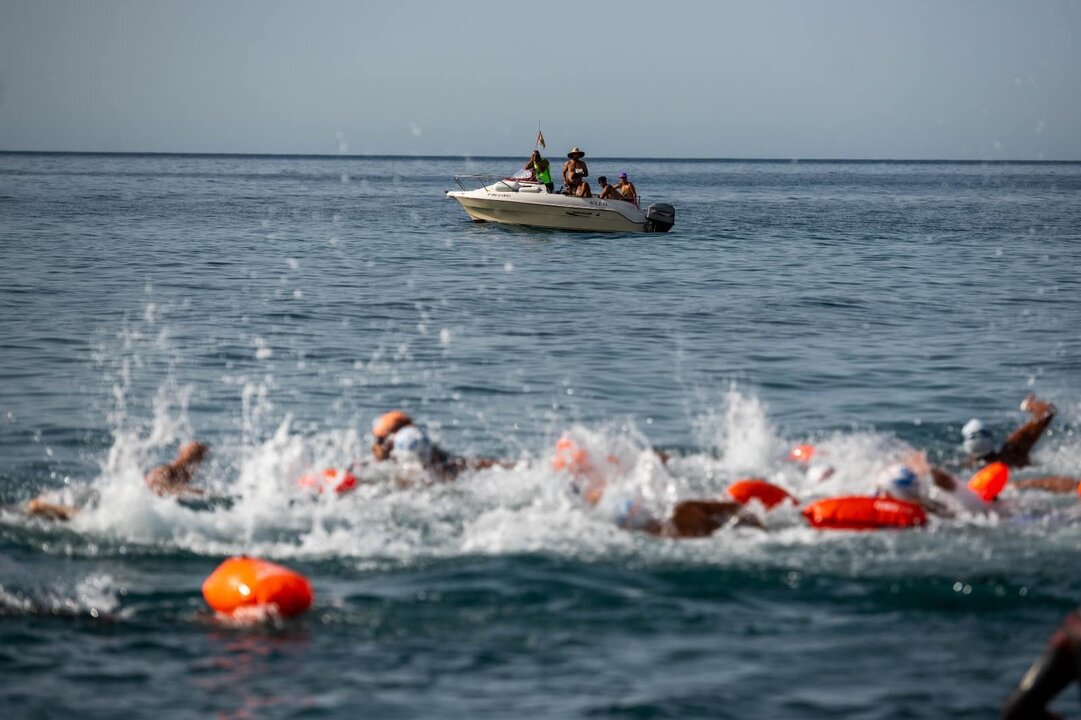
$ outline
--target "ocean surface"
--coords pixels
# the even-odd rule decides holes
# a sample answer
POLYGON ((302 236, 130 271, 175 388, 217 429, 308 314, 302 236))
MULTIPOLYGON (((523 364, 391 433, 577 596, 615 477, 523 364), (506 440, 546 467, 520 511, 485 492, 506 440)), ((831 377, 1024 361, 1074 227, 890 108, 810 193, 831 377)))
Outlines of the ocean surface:
MULTIPOLYGON (((1035 453, 1036 467, 1013 475, 1081 475, 1081 164, 694 161, 587 158, 593 176, 627 170, 645 200, 673 203, 678 217, 672 233, 610 236, 473 224, 445 193, 461 173, 511 174, 526 158, 274 157, 0 154, 0 642, 0 705, 4 718, 992 718, 1064 614, 1081 602, 1081 520, 1078 496, 1006 489, 1000 515, 933 520, 924 530, 861 533, 813 531, 791 507, 759 513, 768 530, 724 529, 704 540, 662 539, 622 530, 605 513, 580 506, 551 464, 554 443, 568 428, 602 447, 670 450, 669 465, 639 464, 619 482, 658 501, 723 495, 731 480, 753 474, 771 478, 803 498, 868 493, 890 465, 915 448, 948 465, 960 459, 959 428, 972 416, 982 417, 1000 439, 1025 418, 1018 404, 1031 391, 1057 404, 1060 413, 1035 453), (350 495, 313 495, 296 484, 301 474, 365 458, 372 419, 392 408, 406 409, 453 453, 508 458, 514 467, 469 473, 446 485, 365 483, 350 495), (223 558, 255 554, 302 571, 315 586, 316 604, 301 618, 241 624, 217 619, 201 599, 200 584, 223 558), (194 437, 211 444, 212 456, 196 478, 210 498, 181 502, 147 493, 141 474, 194 437), (38 494, 84 508, 70 523, 29 519, 20 506, 38 494), (817 483, 784 458, 796 443, 812 443, 836 474, 817 483)), ((1075 690, 1054 707, 1077 714, 1075 690)))

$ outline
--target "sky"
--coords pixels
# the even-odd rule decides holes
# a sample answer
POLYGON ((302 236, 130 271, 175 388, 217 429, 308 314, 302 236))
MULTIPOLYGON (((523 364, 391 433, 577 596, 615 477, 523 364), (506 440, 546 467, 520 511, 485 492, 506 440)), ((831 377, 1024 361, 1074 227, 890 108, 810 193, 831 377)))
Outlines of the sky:
POLYGON ((578 144, 592 157, 1081 160, 1081 0, 798 0, 454 2, 323 0, 0 0, 0 150, 130 152, 515 156, 530 152, 540 127, 554 156, 578 144))

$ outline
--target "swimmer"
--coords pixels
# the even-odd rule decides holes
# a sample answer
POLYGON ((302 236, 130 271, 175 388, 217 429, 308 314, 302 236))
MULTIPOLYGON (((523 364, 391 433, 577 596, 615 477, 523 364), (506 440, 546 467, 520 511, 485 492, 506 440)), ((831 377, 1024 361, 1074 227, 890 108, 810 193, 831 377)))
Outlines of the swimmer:
MULTIPOLYGON (((203 494, 203 489, 191 486, 195 471, 209 453, 209 447, 202 442, 192 441, 181 446, 175 459, 171 462, 155 467, 145 475, 144 480, 149 488, 157 495, 183 497, 203 494)), ((28 515, 48 520, 67 521, 73 518, 79 511, 79 507, 51 502, 40 496, 29 501, 25 507, 28 515)))
POLYGON ((172 495, 177 496, 203 494, 203 489, 191 486, 194 473, 197 468, 209 454, 209 447, 202 442, 192 441, 181 446, 175 459, 171 462, 152 469, 144 478, 147 485, 158 496, 172 495))
POLYGON ((980 470, 966 484, 943 468, 929 464, 925 453, 916 451, 911 453, 898 464, 891 467, 885 472, 876 489, 877 496, 918 504, 928 513, 944 517, 955 517, 959 512, 979 514, 1002 511, 998 504, 998 497, 1008 478, 1008 469, 1002 463, 993 463, 980 470))
MULTIPOLYGON (((640 498, 624 492, 609 490, 605 470, 620 472, 620 460, 610 454, 601 468, 595 465, 588 451, 565 433, 557 443, 551 466, 557 471, 568 473, 571 477, 570 490, 592 508, 602 508, 613 513, 617 525, 621 528, 669 538, 705 538, 725 526, 765 528, 762 522, 753 514, 745 510, 742 503, 729 500, 699 499, 676 501, 668 517, 657 517, 640 498)), ((652 454, 663 464, 667 464, 668 454, 651 449, 652 454)))
POLYGON ((1017 468, 1031 465, 1029 454, 1055 416, 1056 409, 1053 404, 1038 399, 1034 394, 1030 394, 1021 402, 1020 409, 1031 414, 1031 419, 1018 428, 1008 436, 1000 449, 996 450, 990 430, 978 419, 974 418, 968 421, 962 428, 963 447, 967 455, 965 464, 970 466, 1001 462, 1010 467, 1017 468))
POLYGON ((1075 680, 1081 681, 1081 610, 1075 610, 1069 614, 1051 638, 1047 649, 1042 657, 1029 668, 1018 685, 1009 696, 1002 710, 1002 717, 1006 720, 1050 719, 1061 717, 1047 710, 1047 706, 1058 694, 1075 680))
POLYGON ((513 463, 493 458, 468 458, 452 455, 433 443, 424 430, 415 425, 411 417, 399 409, 385 413, 374 421, 372 427, 373 444, 371 448, 372 455, 376 462, 394 461, 404 466, 418 466, 434 479, 441 481, 453 481, 462 471, 487 469, 496 466, 513 468, 513 463))

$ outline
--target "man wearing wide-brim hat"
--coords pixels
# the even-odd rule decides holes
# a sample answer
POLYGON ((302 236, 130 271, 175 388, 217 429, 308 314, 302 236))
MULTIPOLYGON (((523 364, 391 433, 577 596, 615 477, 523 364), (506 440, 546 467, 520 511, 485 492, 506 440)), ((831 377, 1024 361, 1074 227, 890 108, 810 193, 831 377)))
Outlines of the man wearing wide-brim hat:
POLYGON ((564 185, 564 189, 572 194, 585 177, 588 177, 588 169, 586 164, 582 159, 586 153, 576 146, 567 153, 568 158, 563 167, 562 176, 564 185))

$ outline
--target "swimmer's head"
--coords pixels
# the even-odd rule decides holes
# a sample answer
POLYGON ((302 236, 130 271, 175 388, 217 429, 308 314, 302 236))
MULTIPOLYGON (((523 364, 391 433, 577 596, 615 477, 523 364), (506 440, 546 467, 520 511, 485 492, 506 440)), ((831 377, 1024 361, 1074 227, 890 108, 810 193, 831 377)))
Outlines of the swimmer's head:
POLYGON ((402 428, 412 424, 412 419, 405 413, 399 410, 396 410, 385 413, 374 421, 372 425, 372 434, 377 441, 382 441, 402 428))
POLYGON ((895 499, 911 502, 917 502, 920 497, 920 484, 917 476, 909 467, 902 465, 898 465, 889 469, 885 474, 879 487, 885 494, 895 499))
POLYGON ((969 454, 976 457, 984 457, 995 451, 991 433, 980 419, 972 418, 962 428, 963 449, 969 454))
POLYGON ((191 465, 199 463, 203 461, 209 453, 209 448, 206 444, 196 441, 192 441, 182 445, 179 449, 177 454, 176 463, 180 465, 191 465))
POLYGON ((424 464, 430 462, 432 454, 432 445, 427 435, 420 429, 412 425, 407 425, 393 434, 391 457, 399 461, 406 462, 418 462, 424 464))

